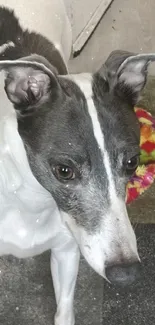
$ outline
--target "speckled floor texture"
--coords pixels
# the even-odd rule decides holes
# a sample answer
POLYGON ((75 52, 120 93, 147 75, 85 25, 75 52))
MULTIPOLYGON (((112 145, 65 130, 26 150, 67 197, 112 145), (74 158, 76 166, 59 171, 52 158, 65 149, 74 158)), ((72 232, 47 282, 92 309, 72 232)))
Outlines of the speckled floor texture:
MULTIPOLYGON (((55 302, 49 264, 49 252, 44 254, 35 258, 20 260, 14 258, 10 256, 5 258, 0 259, 0 290, 1 294, 0 303, 0 324, 7 325, 53 325, 53 318, 55 310, 55 302)), ((76 324, 81 325, 95 324, 97 325, 101 324, 102 312, 103 280, 90 269, 82 258, 81 262, 77 285, 75 310, 78 311, 76 324)))
POLYGON ((137 284, 132 286, 127 289, 120 289, 109 286, 106 282, 104 289, 103 312, 103 325, 151 325, 155 324, 155 225, 149 224, 151 225, 138 225, 136 229, 136 233, 138 240, 139 251, 143 266, 142 272, 141 279, 137 284))
MULTIPOLYGON (((125 290, 111 286, 106 283, 87 266, 83 259, 81 260, 80 271, 78 279, 75 301, 75 307, 77 316, 76 321, 76 325, 134 325, 153 325, 155 321, 155 225, 143 225, 137 225, 136 231, 140 254, 143 265, 141 280, 135 285, 125 290)), ((49 267, 49 255, 48 252, 46 254, 33 258, 25 260, 18 260, 11 257, 0 259, 0 289, 1 293, 0 306, 0 324, 7 325, 52 325, 55 308, 55 303, 52 284, 49 267)))
MULTIPOLYGON (((78 278, 75 302, 76 316, 76 325, 141 325, 145 324, 150 325, 155 325, 155 185, 143 195, 143 196, 129 207, 129 214, 134 223, 139 223, 136 228, 139 249, 143 264, 143 269, 141 281, 133 287, 128 288, 128 290, 111 287, 90 269, 83 259, 81 261, 80 270, 78 278)), ((53 317, 55 310, 55 302, 49 266, 49 252, 32 259, 18 260, 12 257, 5 257, 0 260, 0 325, 53 325, 53 317)), ((70 62, 70 71, 78 72, 85 71, 95 71, 104 61, 111 50, 119 48, 140 52, 141 51, 151 52, 155 51, 155 21, 154 17, 155 7, 155 0, 114 0, 111 6, 95 31, 93 35, 81 54, 70 62)), ((143 97, 142 104, 148 108, 155 114, 155 79, 151 77, 143 97)))

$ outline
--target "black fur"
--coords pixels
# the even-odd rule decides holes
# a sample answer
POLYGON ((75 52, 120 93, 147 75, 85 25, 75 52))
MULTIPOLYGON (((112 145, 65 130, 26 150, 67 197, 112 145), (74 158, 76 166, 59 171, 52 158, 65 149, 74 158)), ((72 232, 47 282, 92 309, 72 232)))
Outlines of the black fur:
POLYGON ((30 32, 28 29, 24 30, 21 27, 18 20, 15 15, 13 10, 4 7, 0 7, 0 46, 10 41, 12 41, 15 45, 15 47, 11 47, 7 49, 4 53, 0 54, 0 60, 13 60, 33 54, 38 54, 42 56, 48 60, 57 70, 59 74, 66 74, 67 72, 66 66, 59 52, 51 42, 46 38, 41 35, 34 32, 30 32))

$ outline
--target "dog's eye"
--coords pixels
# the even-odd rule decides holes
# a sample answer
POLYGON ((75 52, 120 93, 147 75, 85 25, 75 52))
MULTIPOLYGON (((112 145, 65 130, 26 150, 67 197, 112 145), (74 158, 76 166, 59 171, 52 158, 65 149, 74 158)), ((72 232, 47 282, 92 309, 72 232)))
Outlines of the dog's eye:
POLYGON ((127 172, 131 172, 135 171, 139 164, 139 156, 137 155, 133 157, 128 160, 126 164, 126 168, 127 172))
POLYGON ((53 172, 56 178, 61 181, 61 180, 65 181, 72 180, 75 178, 75 174, 72 168, 68 166, 63 165, 59 165, 53 168, 53 172))

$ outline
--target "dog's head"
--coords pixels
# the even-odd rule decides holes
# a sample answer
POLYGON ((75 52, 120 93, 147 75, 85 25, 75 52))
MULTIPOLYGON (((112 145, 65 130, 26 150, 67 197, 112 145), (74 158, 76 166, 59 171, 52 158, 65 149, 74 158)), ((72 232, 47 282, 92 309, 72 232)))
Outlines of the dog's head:
POLYGON ((17 111, 19 132, 24 143, 31 169, 37 179, 52 195, 62 213, 63 220, 75 237, 84 256, 91 266, 100 274, 113 282, 131 283, 135 278, 139 261, 135 236, 128 217, 125 202, 127 182, 139 164, 139 144, 140 138, 139 125, 134 112, 134 107, 145 84, 147 76, 147 67, 149 62, 155 59, 155 55, 134 55, 127 52, 117 51, 112 53, 100 70, 93 75, 89 74, 73 75, 63 77, 56 75, 51 66, 38 57, 32 57, 13 62, 5 61, 1 65, 7 71, 5 85, 6 93, 17 111))

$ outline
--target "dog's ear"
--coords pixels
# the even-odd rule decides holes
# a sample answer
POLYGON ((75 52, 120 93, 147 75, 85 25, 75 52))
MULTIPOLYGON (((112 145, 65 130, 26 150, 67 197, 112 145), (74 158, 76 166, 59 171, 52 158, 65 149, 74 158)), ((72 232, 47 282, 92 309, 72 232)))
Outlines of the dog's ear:
POLYGON ((101 68, 100 72, 109 85, 110 90, 114 90, 118 91, 120 95, 127 96, 133 105, 138 101, 140 93, 144 87, 147 79, 148 70, 148 66, 151 61, 155 61, 155 54, 142 54, 136 55, 132 53, 124 51, 113 51, 110 55, 105 63, 101 68))
POLYGON ((46 102, 50 97, 52 92, 54 92, 58 89, 59 85, 56 75, 56 71, 54 69, 47 60, 41 57, 35 55, 18 60, 12 61, 4 61, 0 62, 0 69, 4 69, 6 71, 5 88, 7 95, 9 99, 14 105, 16 109, 26 111, 33 107, 37 107, 46 102))

